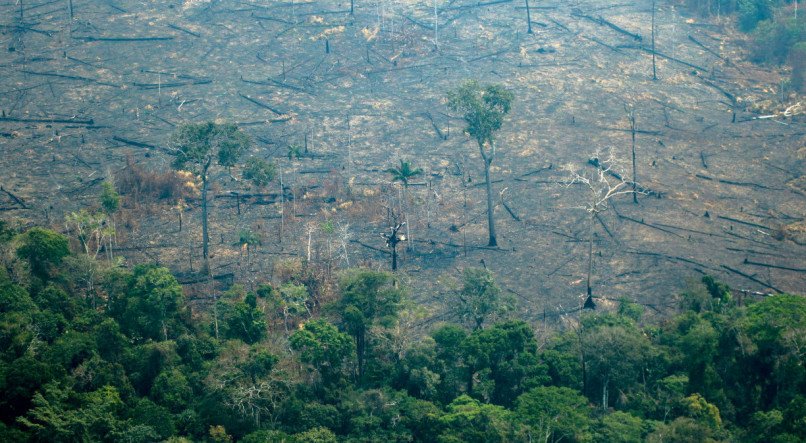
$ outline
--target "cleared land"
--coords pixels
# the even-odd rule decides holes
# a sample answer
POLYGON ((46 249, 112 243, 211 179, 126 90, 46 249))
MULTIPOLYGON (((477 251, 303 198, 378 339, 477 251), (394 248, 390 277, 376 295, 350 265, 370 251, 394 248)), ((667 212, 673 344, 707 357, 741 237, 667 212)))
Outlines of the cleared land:
MULTIPOLYGON (((620 4, 603 1, 541 2, 531 8, 533 34, 527 34, 526 12, 522 1, 438 1, 436 19, 431 1, 356 1, 353 15, 348 1, 119 1, 74 1, 71 19, 67 1, 7 2, 0 4, 3 57, 0 61, 0 176, 2 217, 60 226, 64 213, 95 203, 103 178, 120 174, 128 159, 151 170, 169 169, 166 140, 177 124, 213 119, 236 121, 255 139, 254 154, 277 161, 287 190, 249 190, 227 176, 219 178, 211 212, 214 273, 250 283, 269 278, 277 259, 309 255, 315 262, 332 268, 349 265, 389 266, 380 232, 389 228, 389 208, 400 208, 400 191, 383 171, 404 157, 427 171, 409 190, 408 215, 414 249, 403 254, 401 272, 438 319, 447 287, 439 279, 464 266, 488 266, 522 305, 525 316, 539 318, 579 307, 584 292, 587 248, 581 188, 564 186, 563 164, 585 164, 593 151, 614 148, 629 160, 630 138, 625 103, 636 109, 638 182, 661 196, 642 196, 637 206, 626 196, 600 217, 596 240, 594 294, 607 300, 626 296, 661 311, 688 280, 707 272, 737 288, 763 292, 803 292, 806 284, 806 128, 802 117, 757 118, 781 113, 798 100, 780 93, 779 73, 748 64, 728 27, 687 18, 663 1, 657 12, 657 82, 652 77, 650 1, 620 4), (444 92, 468 78, 504 84, 516 93, 516 104, 499 137, 500 154, 492 168, 498 194, 499 250, 484 249, 486 234, 483 171, 477 147, 461 133, 462 121, 448 114, 444 92), (260 232, 265 242, 247 261, 236 242, 240 228, 260 232), (308 147, 301 159, 288 160, 288 145, 308 147), (250 195, 235 199, 231 191, 250 195), (334 229, 321 229, 329 219, 334 229)), ((124 209, 119 249, 131 261, 156 260, 186 274, 201 255, 197 200, 190 199, 184 215, 185 228, 178 232, 176 203, 124 209)))

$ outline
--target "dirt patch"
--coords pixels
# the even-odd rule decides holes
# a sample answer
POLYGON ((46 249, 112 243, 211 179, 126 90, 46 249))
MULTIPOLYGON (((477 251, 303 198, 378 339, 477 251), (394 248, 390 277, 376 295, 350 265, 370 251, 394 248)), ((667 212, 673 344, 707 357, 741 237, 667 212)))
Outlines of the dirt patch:
MULTIPOLYGON (((116 174, 129 156, 154 171, 170 168, 164 144, 177 124, 208 119, 236 120, 256 140, 252 154, 277 161, 288 189, 247 190, 223 175, 213 199, 211 227, 215 272, 254 282, 271 277, 272 262, 291 255, 337 266, 364 264, 388 266, 380 233, 388 228, 389 208, 401 208, 401 193, 383 171, 405 157, 427 172, 409 191, 408 210, 413 250, 404 253, 400 262, 417 298, 441 310, 438 276, 464 266, 488 266, 523 305, 523 315, 534 317, 579 306, 583 295, 586 251, 580 188, 564 186, 560 164, 584 164, 594 150, 614 147, 629 158, 629 134, 624 104, 636 108, 638 181, 663 197, 642 197, 636 206, 626 197, 604 214, 596 235, 594 293, 609 300, 624 296, 661 309, 687 280, 709 272, 739 289, 804 292, 806 251, 799 228, 806 214, 803 181, 804 117, 756 118, 787 109, 797 100, 780 92, 780 74, 741 62, 742 49, 722 25, 687 21, 671 6, 657 10, 657 82, 651 76, 649 1, 616 5, 602 0, 544 3, 532 10, 534 34, 526 34, 525 11, 519 1, 438 1, 437 34, 431 1, 359 1, 351 16, 348 2, 312 1, 270 2, 141 1, 77 2, 72 20, 61 2, 27 2, 21 19, 13 1, 0 6, 4 57, 0 63, 0 147, 0 185, 24 201, 24 206, 0 192, 1 216, 60 226, 64 213, 95 202, 100 178, 116 174), (486 249, 483 172, 477 149, 461 132, 461 121, 447 113, 444 93, 466 78, 505 84, 517 94, 514 109, 499 136, 500 155, 494 166, 495 193, 503 191, 512 214, 498 204, 499 250, 486 249), (244 227, 263 234, 264 244, 247 260, 233 244, 244 227), (288 160, 288 144, 308 146, 302 159, 288 160), (321 227, 328 219, 341 229, 342 236, 321 227), (639 41, 604 22, 641 37, 639 41), (232 192, 257 194, 235 199, 232 192)), ((190 198, 181 232, 171 203, 151 212, 135 212, 122 252, 132 261, 157 260, 182 273, 199 264, 199 209, 190 198)))

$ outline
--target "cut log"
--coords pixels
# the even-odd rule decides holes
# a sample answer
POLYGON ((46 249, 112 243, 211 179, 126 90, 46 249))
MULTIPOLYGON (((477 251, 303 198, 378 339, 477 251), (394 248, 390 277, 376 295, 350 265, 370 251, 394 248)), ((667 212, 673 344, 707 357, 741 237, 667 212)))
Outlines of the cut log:
POLYGON ((770 227, 763 225, 755 223, 737 219, 730 217, 725 216, 717 215, 717 218, 724 220, 733 222, 753 227, 762 228, 768 230, 772 230, 770 227))
POLYGON ((143 37, 96 37, 88 36, 86 37, 73 37, 73 39, 89 42, 99 41, 100 42, 133 42, 156 41, 167 41, 175 39, 173 36, 165 36, 143 37))
POLYGON ((638 34, 634 33, 622 28, 615 24, 605 19, 601 16, 595 17, 583 14, 578 11, 572 13, 572 17, 573 16, 584 18, 594 23, 608 27, 612 29, 617 32, 627 36, 637 41, 642 41, 642 36, 638 34))
POLYGON ((759 262, 752 261, 746 258, 743 263, 746 264, 764 267, 778 269, 787 270, 797 272, 806 273, 806 268, 797 268, 770 264, 759 262))
POLYGON ((4 187, 0 186, 0 191, 1 191, 8 195, 13 201, 19 205, 24 209, 28 209, 28 207, 23 199, 17 196, 11 192, 5 189, 4 187))
POLYGON ((94 125, 94 119, 79 119, 73 118, 69 119, 57 118, 26 118, 4 117, 0 117, 0 122, 8 122, 31 123, 51 123, 66 124, 89 125, 94 125))
POLYGON ((785 292, 781 290, 754 277, 754 276, 750 275, 736 269, 730 267, 726 265, 721 265, 721 267, 731 272, 744 277, 767 288, 771 289, 779 293, 785 292))
POLYGON ((21 70, 20 72, 31 75, 40 76, 52 77, 56 78, 60 78, 72 80, 84 81, 101 85, 115 87, 119 87, 118 85, 102 82, 96 79, 86 77, 54 73, 46 72, 42 72, 26 70, 21 70))
POLYGON ((191 85, 198 85, 211 84, 212 80, 203 79, 190 82, 159 83, 140 83, 134 82, 133 86, 143 89, 152 89, 150 90, 159 89, 163 89, 179 87, 191 85))
POLYGON ((278 115, 285 115, 286 113, 272 107, 258 100, 252 98, 239 92, 239 96, 252 103, 262 108, 267 109, 274 113, 278 115))
POLYGON ((670 230, 646 223, 642 220, 638 220, 628 216, 616 213, 620 219, 624 219, 650 228, 655 229, 668 234, 675 236, 679 238, 683 239, 686 238, 670 230))
POLYGON ((168 27, 175 30, 182 32, 195 37, 201 37, 201 35, 195 32, 191 31, 187 29, 174 24, 168 24, 168 27))
POLYGON ((447 140, 448 136, 442 132, 438 126, 437 125, 431 113, 430 112, 426 112, 422 114, 425 115, 429 120, 438 137, 443 140, 447 140))
POLYGON ((174 152, 168 149, 142 142, 132 140, 117 136, 113 136, 112 140, 128 145, 153 150, 158 150, 169 154, 173 154, 174 152))

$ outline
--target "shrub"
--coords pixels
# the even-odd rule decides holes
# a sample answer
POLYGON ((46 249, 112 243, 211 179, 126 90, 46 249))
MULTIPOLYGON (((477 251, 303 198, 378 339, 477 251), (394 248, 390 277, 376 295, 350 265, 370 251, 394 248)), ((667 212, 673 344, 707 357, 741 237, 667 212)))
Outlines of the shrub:
POLYGON ((791 81, 792 87, 797 91, 802 92, 806 92, 806 41, 803 41, 794 45, 789 54, 789 62, 792 68, 791 81))
POLYGON ((134 203, 142 203, 148 201, 168 200, 173 201, 191 196, 195 188, 194 180, 191 175, 173 171, 156 171, 147 169, 139 164, 134 162, 132 158, 128 158, 126 167, 120 174, 118 178, 118 186, 120 193, 129 196, 134 203))

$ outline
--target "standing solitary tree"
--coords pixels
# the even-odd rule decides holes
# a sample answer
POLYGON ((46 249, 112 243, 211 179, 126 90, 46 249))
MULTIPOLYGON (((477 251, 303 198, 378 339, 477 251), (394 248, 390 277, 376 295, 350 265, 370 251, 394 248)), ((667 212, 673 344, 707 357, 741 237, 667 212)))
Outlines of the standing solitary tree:
POLYGON ((406 230, 406 234, 409 240, 409 245, 412 245, 411 241, 410 226, 408 218, 408 194, 409 180, 414 177, 423 174, 423 169, 413 167, 411 162, 402 160, 400 160, 400 166, 395 168, 390 168, 385 171, 390 174, 391 174, 393 182, 400 181, 403 186, 403 206, 402 211, 404 215, 406 230))
POLYGON ((637 194, 637 181, 636 158, 636 120, 634 108, 630 105, 625 105, 625 109, 627 113, 628 121, 630 126, 631 140, 632 171, 632 186, 633 202, 637 204, 638 203, 637 194))
POLYGON ((277 168, 275 164, 259 158, 251 158, 246 161, 243 171, 243 178, 250 182, 252 186, 261 190, 267 188, 270 183, 274 180, 277 175, 277 168))
POLYGON ((170 139, 170 144, 174 151, 173 168, 180 170, 189 170, 198 175, 201 183, 202 230, 203 252, 203 273, 209 274, 208 200, 207 195, 210 179, 210 168, 215 164, 228 169, 236 165, 240 158, 250 145, 250 139, 234 124, 222 124, 210 122, 197 124, 186 124, 179 127, 170 139))
POLYGON ((496 149, 494 133, 501 128, 504 118, 510 111, 513 94, 500 85, 480 85, 477 81, 470 80, 448 93, 448 105, 451 110, 461 113, 467 125, 464 131, 477 142, 484 165, 487 196, 487 204, 489 240, 488 246, 497 246, 497 242, 494 221, 494 211, 492 187, 490 176, 490 168, 496 154, 496 149))
POLYGON ((587 162, 596 168, 594 173, 578 169, 573 165, 569 165, 565 168, 569 173, 569 186, 573 184, 581 184, 587 190, 587 198, 584 204, 584 208, 588 214, 589 229, 588 238, 588 251, 586 287, 587 291, 587 297, 585 303, 585 307, 595 308, 592 298, 592 287, 593 241, 596 219, 599 213, 604 211, 608 208, 610 200, 616 196, 638 192, 630 188, 631 182, 624 178, 625 174, 615 171, 621 169, 618 161, 612 150, 606 158, 600 158, 598 151, 587 162))

